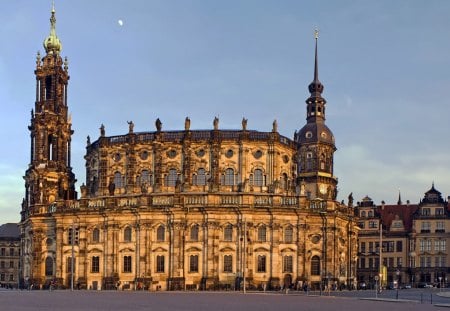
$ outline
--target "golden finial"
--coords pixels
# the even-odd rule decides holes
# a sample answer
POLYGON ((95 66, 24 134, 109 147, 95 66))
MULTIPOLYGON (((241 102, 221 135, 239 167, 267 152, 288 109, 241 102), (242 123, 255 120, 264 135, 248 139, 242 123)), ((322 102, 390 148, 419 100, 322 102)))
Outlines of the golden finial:
POLYGON ((314 36, 316 40, 318 39, 319 35, 319 30, 316 26, 316 28, 314 32, 314 36))

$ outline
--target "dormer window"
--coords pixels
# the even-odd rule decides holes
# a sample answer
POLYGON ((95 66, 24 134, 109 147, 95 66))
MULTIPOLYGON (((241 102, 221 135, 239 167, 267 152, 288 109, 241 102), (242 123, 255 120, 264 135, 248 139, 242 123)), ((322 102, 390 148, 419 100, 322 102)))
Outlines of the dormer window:
POLYGON ((421 213, 422 216, 430 216, 431 212, 430 214, 430 208, 422 208, 421 213))

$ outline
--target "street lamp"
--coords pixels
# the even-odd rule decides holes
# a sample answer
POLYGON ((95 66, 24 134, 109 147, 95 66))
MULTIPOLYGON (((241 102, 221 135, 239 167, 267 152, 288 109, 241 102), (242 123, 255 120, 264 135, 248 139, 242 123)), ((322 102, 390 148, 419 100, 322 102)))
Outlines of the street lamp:
POLYGON ((378 298, 378 282, 379 278, 377 274, 374 278, 375 278, 375 298, 378 298))
POLYGON ((396 274, 397 278, 396 294, 396 298, 398 301, 398 296, 399 284, 399 280, 400 272, 397 268, 396 274))

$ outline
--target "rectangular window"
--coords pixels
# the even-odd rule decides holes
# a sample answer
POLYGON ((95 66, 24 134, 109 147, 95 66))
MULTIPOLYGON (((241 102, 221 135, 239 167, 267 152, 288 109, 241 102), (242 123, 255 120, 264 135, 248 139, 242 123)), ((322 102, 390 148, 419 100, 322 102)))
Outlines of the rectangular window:
POLYGON ((5 248, 1 248, 0 251, 0 255, 2 256, 6 256, 6 249, 5 248))
POLYGON ((429 216, 430 214, 430 208, 422 208, 422 216, 429 216))
POLYGON ((388 267, 394 267, 394 257, 389 257, 389 263, 388 267))
POLYGON ((94 273, 99 273, 100 271, 99 266, 100 268, 100 263, 99 258, 100 260, 99 256, 93 256, 92 259, 91 268, 91 272, 94 273))
POLYGON ((14 281, 14 275, 12 274, 9 275, 9 280, 10 282, 14 281))
POLYGON ((360 229, 364 229, 365 228, 365 224, 364 221, 360 221, 359 223, 358 221, 358 225, 360 229))
POLYGON ((5 281, 5 274, 1 273, 3 274, 0 274, 0 281, 5 281))
POLYGON ((397 241, 396 244, 396 251, 398 252, 402 252, 403 250, 403 248, 402 241, 397 241))
POLYGON ((442 208, 436 208, 435 211, 435 215, 443 215, 444 213, 444 209, 442 208))
POLYGON ((383 247, 384 248, 386 249, 386 252, 393 252, 395 251, 394 246, 395 246, 395 242, 393 241, 387 241, 385 246, 384 244, 383 247))
POLYGON ((415 268, 416 266, 416 264, 415 257, 409 257, 409 267, 411 268, 415 268))
POLYGON ((425 250, 425 246, 426 242, 425 244, 426 241, 422 239, 419 241, 419 250, 420 252, 424 252, 425 250))
POLYGON ((365 253, 366 251, 366 242, 361 242, 361 247, 360 245, 361 249, 361 253, 365 253))
POLYGON ((423 268, 425 267, 425 257, 421 256, 423 257, 420 257, 420 267, 423 268))
POLYGON ((374 252, 373 243, 374 242, 369 242, 369 253, 370 253, 374 252))
POLYGON ((397 257, 397 267, 402 267, 402 257, 397 257))
POLYGON ((369 221, 369 228, 378 228, 378 221, 369 221))
MULTIPOLYGON (((66 271, 67 273, 71 273, 72 267, 72 257, 67 257, 66 265, 67 269, 66 271)), ((73 258, 73 271, 75 274, 76 270, 76 258, 73 258)))
POLYGON ((156 258, 156 272, 159 273, 164 273, 165 269, 165 257, 161 255, 158 255, 156 258))
POLYGON ((10 248, 10 252, 9 250, 10 254, 11 257, 14 256, 14 248, 10 248))
POLYGON ((284 256, 283 259, 283 272, 286 273, 292 273, 293 271, 293 257, 289 255, 290 256, 284 256))
POLYGON ((6 262, 2 261, 0 263, 0 268, 5 268, 5 263, 6 262))
POLYGON ((14 261, 10 261, 9 267, 12 268, 14 268, 14 261))
POLYGON ((266 256, 262 255, 258 255, 257 260, 258 258, 257 267, 257 272, 262 273, 262 272, 266 272, 266 256))
POLYGON ((123 259, 123 272, 126 273, 131 273, 132 271, 132 257, 130 256, 124 256, 123 259))
POLYGON ((432 259, 431 261, 432 258, 428 256, 426 258, 426 267, 431 267, 431 263, 432 259))
POLYGON ((369 258, 369 268, 376 268, 374 266, 374 262, 373 258, 369 258))
POLYGON ((441 267, 440 264, 440 258, 441 257, 437 256, 435 258, 435 267, 441 267))
POLYGON ((191 255, 190 258, 189 272, 198 272, 199 267, 198 266, 198 255, 191 255))
POLYGON ((431 226, 430 222, 426 221, 425 221, 421 223, 421 232, 424 233, 429 233, 430 231, 431 226))
POLYGON ((224 272, 231 273, 232 271, 232 255, 225 255, 224 258, 224 264, 223 268, 224 272))
POLYGON ((362 269, 367 268, 365 266, 366 262, 365 258, 361 258, 360 261, 360 268, 362 269))

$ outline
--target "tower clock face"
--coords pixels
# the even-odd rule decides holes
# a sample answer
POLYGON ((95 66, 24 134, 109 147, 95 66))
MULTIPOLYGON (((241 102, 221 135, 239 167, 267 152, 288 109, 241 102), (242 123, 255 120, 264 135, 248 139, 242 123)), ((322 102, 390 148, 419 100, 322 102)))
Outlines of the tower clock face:
POLYGON ((327 185, 325 184, 320 184, 319 189, 320 193, 325 194, 326 194, 327 190, 327 185))

